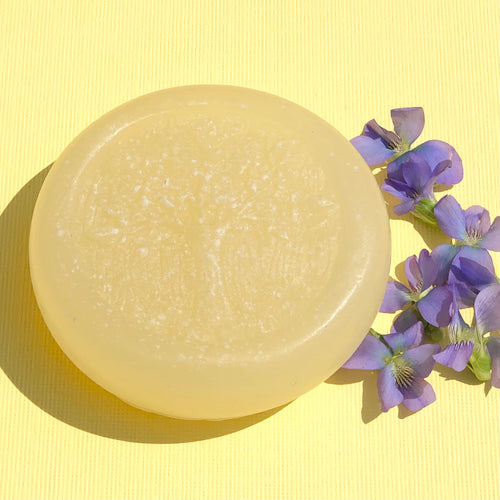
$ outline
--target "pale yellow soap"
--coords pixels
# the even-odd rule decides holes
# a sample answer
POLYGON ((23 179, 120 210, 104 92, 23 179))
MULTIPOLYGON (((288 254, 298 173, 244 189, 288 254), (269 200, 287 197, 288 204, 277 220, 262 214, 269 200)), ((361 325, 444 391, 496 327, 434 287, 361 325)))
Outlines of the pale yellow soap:
POLYGON ((390 251, 388 220, 381 194, 370 170, 347 140, 325 121, 297 105, 277 97, 249 89, 223 86, 190 86, 157 92, 131 101, 105 115, 77 137, 54 164, 45 181, 34 211, 30 243, 30 263, 34 290, 45 321, 64 352, 90 378, 126 402, 145 410, 180 418, 225 419, 260 412, 291 401, 328 377, 350 356, 369 329, 381 302, 389 269, 390 251))

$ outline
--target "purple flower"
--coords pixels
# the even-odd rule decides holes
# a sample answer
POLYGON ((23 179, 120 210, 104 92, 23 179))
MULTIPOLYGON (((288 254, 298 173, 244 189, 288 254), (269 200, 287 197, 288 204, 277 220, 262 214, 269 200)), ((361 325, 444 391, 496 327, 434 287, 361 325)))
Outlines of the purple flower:
MULTIPOLYGON (((428 163, 434 173, 439 164, 443 161, 449 160, 452 165, 438 176, 437 183, 450 186, 457 184, 463 179, 463 165, 460 157, 454 148, 450 145, 442 141, 436 140, 431 140, 425 142, 410 151, 415 154, 428 163)), ((387 169, 387 174, 390 178, 401 180, 403 179, 402 166, 407 159, 407 155, 401 155, 389 163, 387 169)))
MULTIPOLYGON (((424 112, 421 107, 391 109, 394 132, 389 131, 380 126, 375 120, 369 121, 364 127, 362 134, 354 138, 350 141, 370 166, 375 166, 390 162, 388 166, 388 175, 396 180, 404 181, 401 170, 401 165, 407 161, 407 154, 410 150, 412 144, 420 135, 425 124, 424 112)), ((461 181, 463 177, 463 169, 461 160, 454 148, 445 142, 433 140, 424 143, 413 149, 430 167, 433 173, 440 163, 445 160, 451 160, 451 168, 441 173, 439 177, 439 184, 453 185, 461 181)))
MULTIPOLYGON (((488 250, 500 251, 500 217, 496 217, 491 224, 488 210, 478 206, 473 206, 464 211, 452 196, 446 195, 434 206, 434 214, 439 225, 445 234, 457 240, 456 244, 444 244, 437 247, 433 250, 432 255, 438 267, 438 275, 436 279, 436 284, 440 285, 448 282, 449 278, 456 281, 450 274, 453 265, 455 268, 455 275, 463 276, 464 271, 467 275, 465 279, 472 282, 478 280, 484 284, 487 279, 483 271, 481 276, 477 275, 480 271, 477 266, 482 266, 489 274, 494 276, 495 272, 492 260, 488 250), (475 261, 476 265, 475 269, 474 267, 461 265, 462 259, 469 259, 463 262, 475 261)), ((459 299, 460 308, 471 304, 462 304, 459 299)))
POLYGON ((496 283, 486 287, 478 293, 474 304, 475 326, 471 327, 465 323, 457 307, 455 307, 452 321, 448 329, 449 343, 441 352, 434 355, 436 361, 457 371, 461 371, 468 365, 479 380, 492 380, 492 385, 500 388, 500 338, 491 336, 486 337, 487 333, 500 329, 500 284, 496 283))
POLYGON ((436 344, 421 344, 423 337, 423 325, 419 322, 404 332, 381 335, 373 331, 367 335, 350 359, 344 364, 342 368, 368 370, 380 370, 378 377, 377 384, 381 408, 384 412, 401 403, 411 411, 416 411, 435 401, 435 394, 430 384, 424 380, 431 372, 435 362, 432 356, 440 350, 440 346, 436 344))
POLYGON ((364 126, 362 135, 351 139, 351 143, 370 166, 378 165, 385 162, 394 156, 403 154, 410 150, 410 146, 421 133, 425 123, 424 112, 423 108, 400 108, 391 110, 392 123, 394 124, 394 133, 380 126, 375 120, 371 120, 364 126))
POLYGON ((463 210, 457 200, 450 195, 446 195, 435 205, 434 214, 439 226, 446 235, 465 245, 482 248, 495 251, 500 251, 500 217, 496 217, 491 224, 488 210, 480 206, 472 206, 465 210, 463 210))
POLYGON ((451 309, 453 297, 452 293, 447 286, 434 286, 437 275, 437 267, 428 250, 423 249, 418 258, 414 255, 405 260, 405 271, 409 287, 397 281, 389 281, 386 290, 380 310, 381 312, 392 313, 405 308, 408 304, 416 306, 422 317, 429 323, 435 326, 447 326, 451 319, 451 309))
POLYGON ((433 215, 433 209, 436 202, 434 195, 434 186, 437 180, 445 170, 451 168, 451 161, 447 160, 441 161, 433 170, 424 159, 417 154, 413 153, 406 154, 406 161, 400 165, 401 178, 392 177, 389 173, 381 188, 387 192, 399 198, 402 202, 393 208, 395 215, 402 215, 407 213, 413 211, 416 216, 431 224, 437 224, 433 215))

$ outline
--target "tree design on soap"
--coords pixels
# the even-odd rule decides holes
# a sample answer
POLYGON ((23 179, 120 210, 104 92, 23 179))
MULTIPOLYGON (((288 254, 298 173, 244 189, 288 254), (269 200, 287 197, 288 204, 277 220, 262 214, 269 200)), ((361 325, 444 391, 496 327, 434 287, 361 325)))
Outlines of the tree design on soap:
POLYGON ((338 207, 326 188, 324 170, 296 137, 286 135, 271 123, 261 129, 238 117, 190 117, 183 120, 156 116, 150 127, 131 125, 120 133, 123 149, 99 155, 100 162, 88 165, 89 178, 86 198, 78 201, 86 215, 79 238, 91 242, 92 254, 81 257, 91 259, 98 270, 91 280, 105 309, 132 311, 143 324, 146 333, 137 334, 145 345, 182 342, 200 354, 209 353, 211 345, 226 345, 228 352, 245 348, 245 338, 259 337, 256 356, 263 345, 279 345, 280 337, 276 327, 287 328, 301 312, 290 304, 302 303, 307 308, 321 291, 318 281, 325 286, 331 277, 336 248, 338 207), (113 276, 114 268, 105 249, 120 244, 128 273, 120 276, 113 276), (152 295, 138 296, 133 290, 141 289, 142 282, 154 283, 152 295), (111 282, 121 284, 111 291, 106 285, 111 282), (117 178, 113 184, 106 180, 109 175, 117 178), (184 131, 179 142, 179 130, 184 131))

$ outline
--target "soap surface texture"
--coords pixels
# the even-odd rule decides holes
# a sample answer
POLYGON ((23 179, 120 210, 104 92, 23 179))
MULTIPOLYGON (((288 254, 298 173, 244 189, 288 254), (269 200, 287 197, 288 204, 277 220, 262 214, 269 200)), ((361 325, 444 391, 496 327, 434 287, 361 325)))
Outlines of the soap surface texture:
POLYGON ((389 225, 383 200, 372 173, 352 146, 331 125, 296 104, 262 92, 228 86, 193 86, 169 89, 140 97, 108 113, 85 130, 68 146, 50 170, 36 204, 30 238, 30 267, 35 294, 47 325, 64 352, 90 378, 123 400, 145 410, 179 418, 202 419, 232 418, 263 411, 291 401, 329 377, 350 356, 369 329, 382 300, 390 263, 389 225))

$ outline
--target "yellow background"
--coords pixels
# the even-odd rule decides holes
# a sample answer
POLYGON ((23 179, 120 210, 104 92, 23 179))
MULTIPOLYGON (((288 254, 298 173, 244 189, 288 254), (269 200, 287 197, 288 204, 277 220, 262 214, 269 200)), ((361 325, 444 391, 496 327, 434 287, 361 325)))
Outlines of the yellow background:
MULTIPOLYGON (((366 120, 376 117, 382 125, 390 125, 389 110, 394 107, 423 105, 427 120, 422 139, 438 138, 455 145, 465 164, 465 180, 451 192, 466 206, 479 202, 498 215, 499 159, 499 1, 455 0, 375 1, 353 0, 200 0, 140 1, 0 0, 0 425, 0 497, 5 498, 400 498, 473 499, 499 498, 499 395, 463 372, 436 371, 430 376, 438 401, 415 415, 395 408, 385 415, 378 412, 374 377, 362 382, 358 373, 342 372, 281 410, 236 421, 217 423, 180 422, 133 410, 96 386, 72 366, 55 344, 43 324, 32 295, 26 258, 29 222, 33 205, 47 167, 77 133, 105 112, 131 98, 161 88, 192 83, 222 83, 254 87, 295 101, 326 119, 347 137, 357 135, 366 120)), ((404 220, 392 220, 393 268, 424 245, 444 242, 438 234, 404 220)), ((381 314, 376 323, 381 330, 390 326, 390 317, 381 314)))

